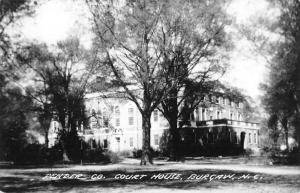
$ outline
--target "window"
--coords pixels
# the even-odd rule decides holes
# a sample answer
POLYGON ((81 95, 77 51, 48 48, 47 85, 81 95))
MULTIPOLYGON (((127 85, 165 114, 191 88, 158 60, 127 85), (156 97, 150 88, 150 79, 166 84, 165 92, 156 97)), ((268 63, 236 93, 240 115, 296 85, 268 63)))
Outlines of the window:
POLYGON ((216 104, 220 104, 218 103, 220 102, 218 97, 216 97, 216 104))
POLYGON ((154 145, 159 145, 159 136, 158 135, 154 135, 154 145))
POLYGON ((95 149, 96 147, 96 142, 93 138, 91 141, 90 139, 90 145, 91 149, 95 149))
POLYGON ((133 125, 134 123, 134 117, 129 117, 128 122, 129 125, 133 125))
POLYGON ((248 141, 250 145, 251 143, 251 133, 249 133, 248 141))
POLYGON ((157 122, 158 120, 158 110, 154 110, 153 114, 153 118, 154 122, 157 122))
POLYGON ((222 103, 224 105, 226 105, 226 100, 227 99, 223 98, 222 103))
POLYGON ((204 109, 202 109, 202 121, 206 119, 206 110, 204 109))
POLYGON ((196 117, 196 121, 199 121, 199 109, 197 108, 195 109, 196 117))
POLYGON ((133 137, 130 137, 129 139, 129 143, 130 147, 133 147, 133 137))
POLYGON ((128 107, 128 124, 130 125, 134 125, 134 110, 131 106, 129 109, 128 107))
POLYGON ((212 114, 211 116, 210 114, 210 120, 214 119, 213 118, 212 114))
POLYGON ((237 134, 236 132, 233 132, 233 140, 232 138, 233 143, 237 143, 236 144, 238 143, 237 134))
POLYGON ((242 120, 241 115, 239 112, 238 116, 238 120, 241 121, 242 120))
POLYGON ((120 115, 120 111, 119 106, 115 106, 115 115, 118 116, 120 115))
POLYGON ((96 113, 95 109, 92 109, 91 112, 92 116, 95 116, 96 114, 96 113))
POLYGON ((254 134, 254 142, 256 145, 257 141, 257 136, 255 132, 254 134))
POLYGON ((120 126, 120 118, 116 118, 116 125, 117 127, 120 126))
POLYGON ((233 113, 230 113, 230 119, 233 120, 233 113))
POLYGON ((129 109, 128 107, 128 112, 129 114, 133 114, 134 110, 131 106, 129 109))
POLYGON ((235 104, 232 100, 231 102, 231 106, 234 107, 235 105, 235 104))
POLYGON ((103 117, 106 118, 108 117, 108 113, 106 108, 103 108, 103 117))
POLYGON ((217 111, 217 119, 220 119, 220 111, 217 111))
POLYGON ((104 139, 103 144, 103 148, 108 148, 108 143, 107 139, 104 139))
POLYGON ((195 121, 195 119, 194 112, 192 112, 191 111, 190 116, 191 121, 195 121))

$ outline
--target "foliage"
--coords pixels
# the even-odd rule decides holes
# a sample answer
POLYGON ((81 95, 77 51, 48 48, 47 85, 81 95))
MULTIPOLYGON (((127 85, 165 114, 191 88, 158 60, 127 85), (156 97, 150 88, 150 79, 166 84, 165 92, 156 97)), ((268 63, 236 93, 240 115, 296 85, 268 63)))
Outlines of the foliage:
POLYGON ((269 114, 269 128, 272 130, 271 135, 275 143, 278 139, 280 131, 285 134, 284 135, 287 148, 289 150, 288 138, 291 136, 295 138, 299 144, 300 138, 300 121, 299 123, 300 117, 299 110, 300 104, 299 100, 300 96, 300 81, 299 77, 300 69, 300 57, 299 53, 300 37, 299 23, 300 19, 299 12, 300 5, 299 1, 294 0, 290 1, 283 0, 273 1, 272 3, 279 8, 280 12, 279 18, 275 26, 276 32, 280 34, 281 38, 277 45, 276 51, 270 63, 270 72, 269 81, 261 87, 265 90, 265 95, 263 101, 266 110, 269 114))
MULTIPOLYGON (((164 131, 160 140, 159 147, 159 149, 163 156, 170 156, 170 146, 169 137, 170 139, 169 134, 170 136, 169 132, 170 134, 169 130, 164 130, 164 131)), ((176 150, 179 151, 179 149, 176 150)))
POLYGON ((103 154, 110 160, 110 163, 116 164, 114 163, 119 163, 121 160, 120 156, 118 155, 119 154, 111 151, 108 151, 103 154))
POLYGON ((81 46, 79 39, 75 37, 72 37, 64 41, 58 42, 54 50, 50 50, 47 45, 34 43, 27 45, 20 49, 17 58, 22 70, 30 74, 32 79, 34 80, 35 85, 27 88, 27 95, 34 100, 35 107, 34 111, 37 112, 42 129, 47 141, 47 136, 50 123, 53 119, 59 121, 62 126, 63 131, 60 139, 63 140, 62 148, 68 150, 67 155, 71 156, 76 162, 78 159, 79 140, 77 134, 77 127, 88 122, 85 115, 84 96, 88 82, 92 74, 95 70, 92 65, 88 65, 91 59, 87 51, 81 46))
POLYGON ((0 107, 1 105, 0 112, 0 143, 1 155, 0 159, 16 161, 17 160, 17 156, 22 150, 22 148, 27 144, 26 138, 26 134, 25 132, 28 127, 28 122, 26 118, 26 115, 30 109, 32 104, 30 100, 26 99, 19 88, 14 86, 10 84, 6 81, 4 76, 0 75, 0 107))

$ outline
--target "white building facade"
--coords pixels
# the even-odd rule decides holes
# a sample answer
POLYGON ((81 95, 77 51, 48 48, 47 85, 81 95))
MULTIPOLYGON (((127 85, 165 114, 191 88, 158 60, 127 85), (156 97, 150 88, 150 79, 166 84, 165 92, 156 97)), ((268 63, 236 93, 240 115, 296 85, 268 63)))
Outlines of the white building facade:
MULTIPOLYGON (((230 143, 243 149, 249 148, 254 150, 258 148, 259 140, 259 127, 258 123, 250 122, 245 121, 244 106, 242 102, 237 100, 233 100, 220 93, 214 96, 207 95, 190 116, 188 124, 182 125, 180 132, 182 143, 188 143, 194 145, 208 145, 215 144, 230 143)), ((109 150, 116 152, 137 150, 142 149, 142 117, 136 105, 130 100, 118 97, 110 97, 97 93, 88 93, 85 97, 86 114, 88 118, 88 123, 86 126, 80 125, 78 129, 78 133, 81 138, 89 144, 91 148, 101 147, 102 149, 109 150)), ((151 142, 150 144, 153 149, 159 150, 160 141, 163 135, 164 131, 168 129, 168 123, 160 111, 154 110, 151 117, 151 142)), ((56 121, 52 121, 49 133, 49 145, 53 146, 56 138, 56 134, 61 125, 56 121)), ((190 149, 190 145, 185 148, 190 149)))

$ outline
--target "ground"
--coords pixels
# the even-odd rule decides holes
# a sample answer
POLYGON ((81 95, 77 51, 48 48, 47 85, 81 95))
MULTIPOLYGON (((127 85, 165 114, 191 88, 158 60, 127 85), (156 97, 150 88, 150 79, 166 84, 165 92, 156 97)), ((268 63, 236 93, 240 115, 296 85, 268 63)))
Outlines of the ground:
POLYGON ((93 192, 157 192, 161 193, 166 192, 234 192, 267 192, 271 193, 276 192, 286 192, 293 193, 300 192, 300 166, 277 166, 258 163, 247 158, 215 158, 211 159, 205 158, 193 158, 179 163, 162 160, 155 160, 155 165, 143 166, 139 166, 139 160, 133 159, 124 159, 121 163, 104 165, 57 165, 50 167, 34 167, 4 168, 0 169, 0 191, 5 192, 82 192, 86 193, 93 192), (124 177, 132 179, 119 179, 124 177), (79 179, 73 179, 81 176, 79 179))

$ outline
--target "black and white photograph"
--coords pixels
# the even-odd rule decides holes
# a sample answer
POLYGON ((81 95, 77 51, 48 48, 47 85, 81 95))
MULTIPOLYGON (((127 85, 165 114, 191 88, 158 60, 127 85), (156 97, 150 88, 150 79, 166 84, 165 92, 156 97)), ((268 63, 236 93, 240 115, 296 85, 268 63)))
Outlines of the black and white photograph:
POLYGON ((0 193, 16 192, 39 193, 75 193, 79 192, 90 193, 103 192, 122 193, 132 192, 147 193, 178 192, 249 193, 300 193, 300 0, 0 0, 0 193))

